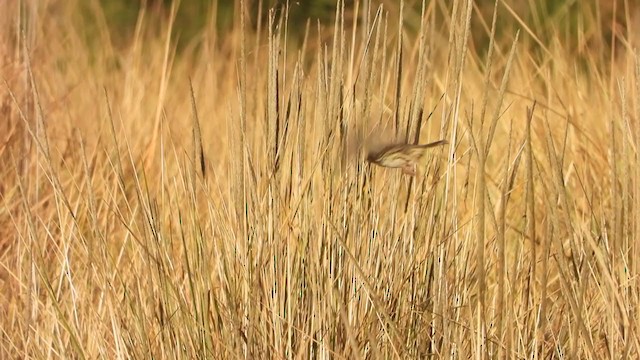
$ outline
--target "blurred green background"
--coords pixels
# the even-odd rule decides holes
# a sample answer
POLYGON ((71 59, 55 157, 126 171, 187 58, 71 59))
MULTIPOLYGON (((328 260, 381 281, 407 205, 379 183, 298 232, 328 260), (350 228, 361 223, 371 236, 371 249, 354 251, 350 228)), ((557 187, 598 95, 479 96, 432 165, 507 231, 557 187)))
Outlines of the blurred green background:
MULTIPOLYGON (((522 21, 545 45, 556 39, 569 48, 577 51, 590 46, 605 46, 624 41, 634 32, 640 31, 639 27, 632 24, 640 22, 640 1, 558 0, 503 0, 499 10, 497 29, 498 38, 503 35, 511 38, 517 29, 523 29, 522 21)), ((178 5, 173 34, 178 43, 178 49, 197 38, 206 26, 214 26, 222 36, 239 22, 240 1, 218 0, 181 0, 178 5)), ((245 5, 249 15, 248 26, 255 28, 260 21, 263 29, 267 22, 269 8, 281 12, 289 3, 289 35, 293 38, 300 37, 309 19, 314 27, 317 21, 325 25, 332 25, 335 14, 336 0, 293 1, 273 0, 246 0, 245 5)), ((133 33, 140 11, 144 9, 148 24, 160 23, 169 18, 174 0, 97 0, 101 6, 115 45, 125 45, 133 33)), ((475 14, 473 21, 473 40, 476 46, 483 49, 488 41, 487 29, 490 25, 494 1, 488 0, 474 2, 475 14)), ((405 0, 404 19, 405 30, 411 35, 419 29, 422 0, 405 0)), ((434 22, 447 22, 444 14, 448 14, 453 1, 447 0, 428 0, 424 3, 434 9, 434 22)), ((380 3, 390 12, 390 21, 397 19, 400 1, 394 0, 371 0, 370 8, 373 13, 380 3)), ((345 21, 354 21, 356 1, 346 0, 345 5, 345 21)), ((84 14, 91 17, 96 9, 94 5, 84 14)))

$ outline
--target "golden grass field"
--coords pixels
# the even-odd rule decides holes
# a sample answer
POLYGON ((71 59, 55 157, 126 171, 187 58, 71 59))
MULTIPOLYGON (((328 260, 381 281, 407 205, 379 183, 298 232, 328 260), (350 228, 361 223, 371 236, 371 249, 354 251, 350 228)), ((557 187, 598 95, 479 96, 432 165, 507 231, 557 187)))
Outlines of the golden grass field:
POLYGON ((594 359, 640 357, 640 151, 640 62, 635 47, 640 18, 629 0, 592 8, 568 2, 543 24, 522 12, 536 1, 503 1, 480 8, 470 0, 434 1, 403 8, 387 0, 382 7, 368 1, 336 7, 335 23, 290 24, 282 7, 270 12, 264 7, 258 24, 238 9, 254 6, 238 2, 230 31, 219 31, 213 19, 194 39, 180 39, 173 6, 161 14, 141 9, 134 30, 117 42, 97 0, 88 2, 91 16, 81 16, 76 9, 80 0, 0 1, 0 251, 0 359, 126 359, 130 358, 295 359, 423 358, 594 359), (426 143, 442 139, 449 144, 429 150, 415 177, 365 162, 367 151, 391 142, 426 143))

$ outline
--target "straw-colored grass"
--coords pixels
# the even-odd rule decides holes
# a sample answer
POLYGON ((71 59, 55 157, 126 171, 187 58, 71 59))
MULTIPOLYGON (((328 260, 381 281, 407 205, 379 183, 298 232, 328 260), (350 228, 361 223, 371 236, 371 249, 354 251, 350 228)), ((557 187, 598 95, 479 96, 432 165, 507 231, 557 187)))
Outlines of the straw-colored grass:
POLYGON ((238 13, 232 30, 220 34, 212 21, 196 39, 181 39, 183 47, 176 49, 175 6, 164 20, 141 10, 135 30, 123 44, 115 44, 98 2, 88 2, 92 21, 74 11, 79 1, 0 1, 0 305, 0 358, 462 358, 640 358, 639 322, 640 196, 640 63, 633 50, 633 8, 625 1, 610 13, 582 11, 567 28, 555 17, 546 25, 521 14, 522 2, 498 2, 495 12, 466 0, 428 2, 408 20, 402 16, 417 7, 379 7, 367 1, 336 8, 335 24, 290 24, 283 8, 266 13, 268 21, 255 26, 243 11, 238 13), (365 162, 366 150, 386 142, 426 143, 445 138, 449 145, 432 149, 416 177, 365 162), (625 24, 611 23, 612 34, 602 29, 609 19, 626 19, 625 24))

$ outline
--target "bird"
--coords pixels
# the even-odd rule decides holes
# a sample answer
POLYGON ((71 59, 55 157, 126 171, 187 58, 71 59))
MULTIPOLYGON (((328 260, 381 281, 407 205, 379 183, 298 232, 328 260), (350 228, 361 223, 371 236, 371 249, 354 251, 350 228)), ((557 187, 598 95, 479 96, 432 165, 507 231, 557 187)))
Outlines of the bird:
POLYGON ((448 144, 447 140, 439 140, 426 144, 413 144, 399 143, 387 145, 376 151, 369 151, 367 155, 367 161, 376 165, 389 168, 401 168, 404 174, 413 176, 416 175, 416 166, 421 163, 430 148, 448 144))

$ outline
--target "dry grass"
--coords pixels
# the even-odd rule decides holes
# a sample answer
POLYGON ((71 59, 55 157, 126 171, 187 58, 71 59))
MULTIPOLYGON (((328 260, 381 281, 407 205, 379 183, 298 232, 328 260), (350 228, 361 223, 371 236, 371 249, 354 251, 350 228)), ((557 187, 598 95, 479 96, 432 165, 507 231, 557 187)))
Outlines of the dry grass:
MULTIPOLYGON (((404 31, 401 8, 390 12, 370 6, 337 9, 336 23, 322 28, 311 22, 302 30, 304 43, 288 42, 292 24, 276 13, 254 33, 242 15, 229 35, 217 34, 213 25, 177 54, 171 18, 159 25, 141 12, 136 32, 125 47, 114 47, 97 7, 97 44, 86 41, 72 2, 1 2, 0 47, 0 348, 1 358, 516 358, 639 358, 638 324, 640 236, 640 64, 631 47, 630 30, 619 34, 606 54, 584 48, 578 54, 560 40, 545 42, 507 2, 495 16, 482 17, 469 0, 452 2, 432 1, 424 8, 416 36, 404 31), (428 142, 446 138, 450 144, 433 149, 421 174, 414 177, 366 163, 364 149, 382 141, 428 142), (486 53, 469 46, 478 35, 491 40, 486 53), (498 34, 495 18, 522 31, 498 34)), ((595 46, 592 27, 586 26, 575 35, 595 46)))

